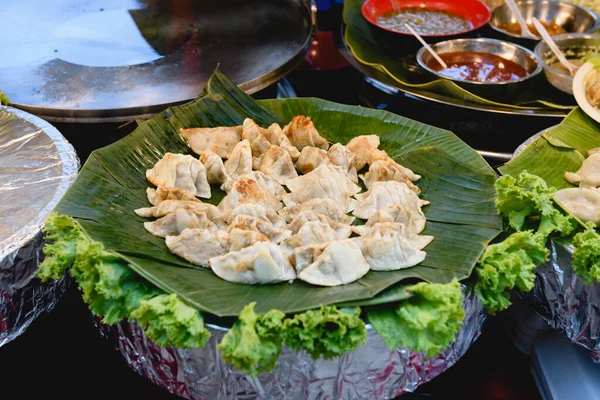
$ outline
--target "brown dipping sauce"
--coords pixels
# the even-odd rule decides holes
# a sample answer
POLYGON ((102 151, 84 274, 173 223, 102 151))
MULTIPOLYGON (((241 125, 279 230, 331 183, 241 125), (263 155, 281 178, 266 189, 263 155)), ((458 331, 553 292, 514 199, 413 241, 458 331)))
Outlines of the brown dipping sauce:
MULTIPOLYGON (((540 22, 542 25, 548 32, 550 36, 568 33, 563 27, 559 25, 554 21, 548 23, 541 21, 540 22)), ((503 24, 498 26, 500 29, 513 34, 520 35, 522 34, 521 25, 517 22, 507 24, 503 24)), ((528 23, 527 25, 530 32, 539 37, 540 37, 538 32, 533 23, 528 23)))
POLYGON ((434 58, 427 64, 431 69, 450 79, 455 79, 479 82, 505 82, 517 80, 527 76, 527 71, 521 66, 514 62, 492 54, 477 52, 450 52, 438 54, 448 66, 445 70, 434 58))

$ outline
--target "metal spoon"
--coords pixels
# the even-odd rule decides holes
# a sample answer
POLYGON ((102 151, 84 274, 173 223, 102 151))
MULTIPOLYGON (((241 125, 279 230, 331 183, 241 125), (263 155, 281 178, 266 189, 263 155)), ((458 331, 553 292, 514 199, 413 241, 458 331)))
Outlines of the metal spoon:
POLYGON ((512 13, 515 17, 521 28, 521 34, 524 36, 535 39, 539 39, 531 32, 530 32, 528 27, 519 9, 514 0, 505 0, 507 5, 510 9, 512 13))
POLYGON ((423 39, 408 23, 405 23, 405 27, 413 34, 436 60, 444 69, 448 68, 447 64, 442 60, 439 56, 423 39))
POLYGON ((532 20, 535 27, 538 32, 556 56, 560 63, 568 69, 570 76, 574 76, 578 68, 567 60, 547 31, 537 18, 533 17, 532 20))

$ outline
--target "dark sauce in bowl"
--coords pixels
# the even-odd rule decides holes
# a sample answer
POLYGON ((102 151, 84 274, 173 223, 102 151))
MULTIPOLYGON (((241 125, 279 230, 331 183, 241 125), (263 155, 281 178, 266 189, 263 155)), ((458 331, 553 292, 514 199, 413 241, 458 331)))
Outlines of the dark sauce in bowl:
POLYGON ((528 75, 527 71, 520 65, 514 62, 492 54, 480 52, 450 52, 438 54, 449 68, 444 69, 434 58, 426 64, 433 70, 437 72, 441 75, 449 79, 478 82, 494 83, 514 81, 522 79, 528 75))
POLYGON ((388 29, 398 32, 409 33, 404 24, 410 25, 417 33, 423 35, 447 35, 467 31, 473 28, 472 24, 467 20, 453 13, 445 11, 418 7, 412 8, 405 8, 389 12, 381 16, 377 20, 377 24, 382 27, 388 29))

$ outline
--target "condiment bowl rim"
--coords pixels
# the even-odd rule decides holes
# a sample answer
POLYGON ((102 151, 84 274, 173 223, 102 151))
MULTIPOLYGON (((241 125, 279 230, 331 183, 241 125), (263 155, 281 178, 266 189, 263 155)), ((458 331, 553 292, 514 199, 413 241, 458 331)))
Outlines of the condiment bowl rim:
MULTIPOLYGON (((470 0, 474 2, 479 3, 488 10, 487 16, 484 19, 479 25, 474 25, 469 29, 457 32, 440 34, 423 34, 419 33, 420 36, 425 37, 429 37, 433 38, 438 37, 442 38, 445 37, 451 37, 461 35, 472 32, 488 24, 492 16, 492 12, 489 6, 482 0, 470 0)), ((406 36, 413 36, 411 32, 399 31, 384 27, 380 25, 367 14, 366 9, 368 7, 368 3, 376 0, 365 0, 361 7, 361 13, 363 17, 369 23, 375 26, 380 29, 390 32, 394 34, 406 36)), ((435 3, 443 2, 443 0, 439 0, 435 3)))
POLYGON ((449 80, 462 83, 476 85, 496 85, 498 86, 519 83, 529 79, 539 74, 542 70, 540 63, 533 51, 522 46, 506 41, 496 39, 484 38, 460 38, 436 43, 431 45, 432 48, 442 45, 449 42, 460 43, 468 42, 489 43, 501 44, 516 48, 522 51, 531 57, 536 63, 536 69, 522 78, 515 80, 496 82, 484 82, 459 79, 454 79, 444 76, 432 69, 424 62, 422 56, 428 51, 424 46, 419 49, 416 55, 417 61, 420 66, 429 72, 443 79, 449 80))
MULTIPOLYGON (((544 41, 540 41, 533 50, 539 62, 544 70, 547 69, 551 70, 553 74, 555 74, 562 78, 574 78, 566 72, 563 72, 554 68, 550 65, 546 63, 541 52, 542 47, 547 46, 544 41)), ((590 33, 569 33, 553 36, 553 39, 559 48, 559 50, 561 46, 560 41, 564 39, 578 38, 591 39, 595 38, 600 39, 600 34, 590 33)), ((600 42, 598 46, 600 49, 600 42)))
MULTIPOLYGON (((523 3, 532 3, 540 6, 544 4, 562 4, 583 10, 585 12, 593 18, 595 22, 591 29, 585 32, 571 32, 566 34, 577 33, 592 33, 599 29, 600 29, 600 16, 592 10, 587 7, 574 4, 567 1, 555 0, 516 0, 516 4, 523 3)), ((488 24, 492 29, 498 32, 514 38, 531 40, 532 41, 541 41, 541 38, 533 38, 519 34, 515 34, 501 29, 492 23, 493 12, 502 7, 509 7, 505 4, 493 8, 488 24)))

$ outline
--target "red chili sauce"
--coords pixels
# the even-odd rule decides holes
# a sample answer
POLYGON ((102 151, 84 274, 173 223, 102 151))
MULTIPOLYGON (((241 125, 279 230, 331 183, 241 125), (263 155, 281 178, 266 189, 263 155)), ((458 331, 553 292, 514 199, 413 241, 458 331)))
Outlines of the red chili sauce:
POLYGON ((522 66, 514 62, 492 54, 477 52, 450 52, 438 54, 447 65, 449 67, 445 69, 434 59, 428 62, 428 66, 442 75, 450 79, 455 79, 479 82, 504 82, 518 80, 528 75, 527 72, 522 66))

